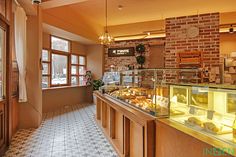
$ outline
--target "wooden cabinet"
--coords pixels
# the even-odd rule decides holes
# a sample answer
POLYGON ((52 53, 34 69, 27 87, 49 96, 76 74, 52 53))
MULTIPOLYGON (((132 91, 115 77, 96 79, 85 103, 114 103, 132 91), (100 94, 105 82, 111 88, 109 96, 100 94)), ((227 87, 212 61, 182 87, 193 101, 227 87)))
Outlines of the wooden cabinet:
POLYGON ((130 157, 154 157, 155 155, 155 117, 154 117, 135 108, 126 105, 98 92, 95 92, 94 95, 96 97, 95 101, 96 107, 96 118, 98 123, 102 129, 104 133, 111 143, 119 155, 119 156, 130 157))
POLYGON ((143 141, 144 137, 141 135, 144 135, 144 127, 141 125, 132 121, 130 121, 130 156, 137 157, 143 157, 144 151, 144 139, 143 141))
POLYGON ((222 151, 222 150, 217 152, 216 148, 223 149, 227 149, 229 148, 225 145, 219 146, 216 141, 209 137, 204 137, 197 132, 187 128, 180 126, 183 124, 177 124, 176 122, 172 122, 167 119, 162 119, 164 120, 160 120, 156 121, 156 157, 210 157, 214 156, 221 157, 233 157, 222 151), (203 140, 209 141, 207 143, 202 141, 203 140), (199 139, 195 138, 199 136, 199 139), (214 144, 215 148, 212 146, 214 144))
POLYGON ((6 123, 7 125, 6 120, 6 105, 5 101, 0 101, 0 155, 5 151, 6 147, 7 134, 6 133, 7 126, 6 123))

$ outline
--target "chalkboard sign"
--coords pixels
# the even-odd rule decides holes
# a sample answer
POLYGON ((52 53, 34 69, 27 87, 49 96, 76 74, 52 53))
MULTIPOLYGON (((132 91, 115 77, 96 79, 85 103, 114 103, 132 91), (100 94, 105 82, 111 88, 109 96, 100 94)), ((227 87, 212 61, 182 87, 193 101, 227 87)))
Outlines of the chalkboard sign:
POLYGON ((135 55, 135 51, 134 47, 126 47, 122 48, 109 48, 108 51, 108 57, 116 57, 129 56, 133 56, 135 55))

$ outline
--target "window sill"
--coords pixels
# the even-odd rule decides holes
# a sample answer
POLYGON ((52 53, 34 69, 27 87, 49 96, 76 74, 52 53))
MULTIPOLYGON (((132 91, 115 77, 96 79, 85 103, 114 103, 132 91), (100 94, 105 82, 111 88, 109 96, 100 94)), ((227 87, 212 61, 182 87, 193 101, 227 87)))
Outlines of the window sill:
POLYGON ((75 85, 73 86, 63 86, 55 87, 45 88, 41 89, 44 91, 51 90, 62 89, 75 88, 86 87, 90 87, 86 85, 75 85))

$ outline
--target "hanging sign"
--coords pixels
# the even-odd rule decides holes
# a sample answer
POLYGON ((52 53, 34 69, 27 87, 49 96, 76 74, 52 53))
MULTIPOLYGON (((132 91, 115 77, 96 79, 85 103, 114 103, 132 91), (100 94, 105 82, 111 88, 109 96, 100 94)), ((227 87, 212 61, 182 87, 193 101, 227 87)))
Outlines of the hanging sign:
POLYGON ((135 55, 135 51, 134 47, 125 47, 123 48, 108 48, 108 57, 116 57, 129 56, 133 56, 135 55))

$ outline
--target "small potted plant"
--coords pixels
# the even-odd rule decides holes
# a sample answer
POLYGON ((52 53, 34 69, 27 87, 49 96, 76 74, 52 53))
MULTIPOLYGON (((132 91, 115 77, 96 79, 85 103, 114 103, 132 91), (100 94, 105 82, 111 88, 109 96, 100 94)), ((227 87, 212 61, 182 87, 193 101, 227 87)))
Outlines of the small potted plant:
POLYGON ((143 69, 143 66, 145 62, 145 58, 144 54, 146 49, 144 44, 138 44, 136 47, 136 51, 138 54, 138 56, 136 56, 136 60, 139 65, 140 65, 140 69, 143 69))
MULTIPOLYGON (((103 81, 100 79, 96 80, 93 80, 92 84, 93 90, 94 91, 99 90, 100 87, 104 85, 103 81)), ((95 102, 96 100, 96 98, 93 94, 93 100, 91 101, 95 102)))
POLYGON ((143 65, 145 62, 145 57, 142 55, 140 55, 136 57, 136 60, 139 65, 140 65, 140 69, 143 69, 143 65))
POLYGON ((104 85, 103 81, 100 79, 98 80, 93 80, 93 90, 99 90, 100 87, 104 85))

